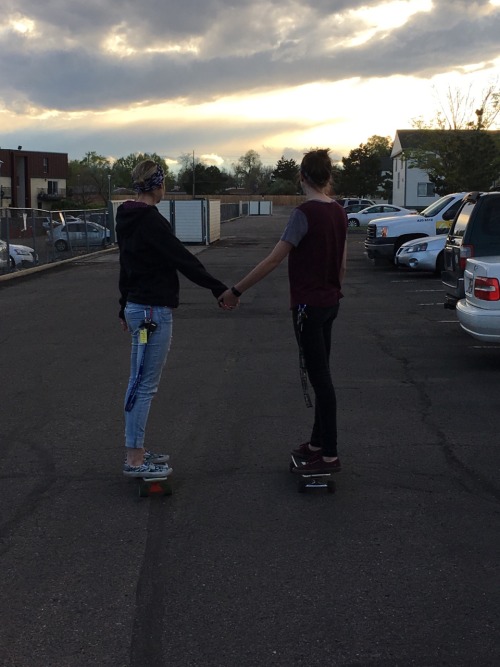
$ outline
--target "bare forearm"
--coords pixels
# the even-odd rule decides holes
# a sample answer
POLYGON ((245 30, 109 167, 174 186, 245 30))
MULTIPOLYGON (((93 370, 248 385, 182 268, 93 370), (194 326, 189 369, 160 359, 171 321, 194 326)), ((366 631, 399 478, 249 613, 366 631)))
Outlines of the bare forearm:
POLYGON ((239 282, 235 284, 235 288, 240 292, 244 292, 264 278, 276 268, 280 264, 280 260, 269 256, 263 260, 243 278, 239 282))

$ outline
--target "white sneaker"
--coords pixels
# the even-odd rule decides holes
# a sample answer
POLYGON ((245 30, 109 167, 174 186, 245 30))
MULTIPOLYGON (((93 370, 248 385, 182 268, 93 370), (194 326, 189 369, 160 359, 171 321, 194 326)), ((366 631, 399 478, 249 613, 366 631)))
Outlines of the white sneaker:
POLYGON ((129 464, 125 463, 123 467, 123 474, 128 477, 153 478, 159 478, 168 476, 172 472, 172 468, 170 468, 166 465, 159 465, 148 463, 144 463, 139 466, 130 466, 129 464))
POLYGON ((163 464, 168 462, 171 457, 167 454, 161 454, 155 453, 149 450, 145 450, 144 461, 146 463, 159 464, 163 464))

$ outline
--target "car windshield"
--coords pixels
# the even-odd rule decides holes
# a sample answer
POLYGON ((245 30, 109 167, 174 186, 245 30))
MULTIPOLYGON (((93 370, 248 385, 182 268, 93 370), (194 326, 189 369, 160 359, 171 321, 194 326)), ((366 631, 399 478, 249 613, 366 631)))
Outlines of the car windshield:
POLYGON ((448 204, 455 198, 452 196, 445 196, 430 205, 419 214, 424 217, 432 217, 436 215, 448 204))

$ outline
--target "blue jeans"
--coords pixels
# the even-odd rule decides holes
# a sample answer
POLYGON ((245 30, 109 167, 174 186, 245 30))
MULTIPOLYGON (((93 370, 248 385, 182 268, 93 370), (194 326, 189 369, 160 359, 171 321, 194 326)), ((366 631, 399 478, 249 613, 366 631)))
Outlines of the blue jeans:
POLYGON ((130 411, 125 410, 125 446, 129 448, 140 448, 144 447, 145 430, 152 399, 157 391, 163 368, 165 364, 171 343, 173 318, 172 308, 137 304, 128 302, 125 308, 125 317, 129 331, 132 336, 130 375, 125 401, 125 405, 136 380, 142 359, 144 359, 141 379, 138 385, 133 406, 130 411), (150 317, 157 327, 150 335, 147 344, 141 343, 140 338, 141 325, 146 317, 150 317))
POLYGON ((336 395, 330 370, 331 334, 333 323, 338 314, 339 305, 329 307, 306 307, 307 316, 304 321, 302 331, 300 331, 297 322, 297 307, 292 310, 294 328, 297 340, 302 349, 308 376, 315 395, 315 418, 310 441, 313 446, 321 447, 323 456, 332 457, 337 456, 337 406, 336 395))

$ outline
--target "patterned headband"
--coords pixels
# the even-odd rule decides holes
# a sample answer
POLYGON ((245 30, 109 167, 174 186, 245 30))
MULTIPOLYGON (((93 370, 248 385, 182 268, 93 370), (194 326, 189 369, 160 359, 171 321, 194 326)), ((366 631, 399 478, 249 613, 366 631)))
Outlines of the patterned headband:
POLYGON ((165 176, 164 177, 164 172, 161 166, 157 164, 157 171, 150 177, 144 180, 145 181, 141 184, 134 183, 134 190, 137 192, 146 192, 151 191, 160 187, 163 185, 165 176))

